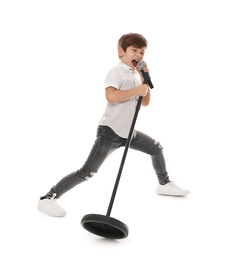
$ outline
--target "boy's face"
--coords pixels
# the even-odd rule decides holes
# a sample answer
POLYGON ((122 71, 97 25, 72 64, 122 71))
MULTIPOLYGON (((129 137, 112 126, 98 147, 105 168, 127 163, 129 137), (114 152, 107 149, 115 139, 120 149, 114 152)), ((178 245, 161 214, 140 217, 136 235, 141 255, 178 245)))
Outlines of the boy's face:
POLYGON ((118 49, 118 53, 120 57, 121 61, 129 66, 134 70, 135 70, 139 61, 140 63, 143 59, 145 52, 146 48, 138 48, 133 46, 129 46, 126 50, 124 53, 124 51, 120 46, 118 49))

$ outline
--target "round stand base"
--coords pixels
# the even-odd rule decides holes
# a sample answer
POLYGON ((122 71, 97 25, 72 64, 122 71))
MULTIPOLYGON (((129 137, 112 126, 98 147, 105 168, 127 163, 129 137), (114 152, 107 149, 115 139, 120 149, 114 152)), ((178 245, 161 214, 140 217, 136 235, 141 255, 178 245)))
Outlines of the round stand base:
POLYGON ((128 228, 125 224, 118 220, 108 216, 96 214, 88 214, 83 217, 81 221, 81 225, 88 231, 96 235, 110 239, 122 239, 127 237, 128 235, 128 228))

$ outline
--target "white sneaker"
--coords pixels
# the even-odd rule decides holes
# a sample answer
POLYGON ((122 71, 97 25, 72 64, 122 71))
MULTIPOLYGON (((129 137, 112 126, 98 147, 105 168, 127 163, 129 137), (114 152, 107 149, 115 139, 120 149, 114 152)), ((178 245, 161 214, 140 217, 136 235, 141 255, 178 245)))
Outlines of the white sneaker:
POLYGON ((175 184, 172 182, 170 182, 164 185, 160 185, 159 183, 156 191, 156 193, 160 195, 175 196, 185 196, 189 194, 190 192, 190 191, 183 189, 179 187, 175 184))
POLYGON ((55 217, 64 217, 66 215, 66 211, 57 204, 57 199, 55 199, 55 195, 56 197, 55 193, 52 197, 52 198, 39 199, 37 207, 40 211, 48 215, 55 217))

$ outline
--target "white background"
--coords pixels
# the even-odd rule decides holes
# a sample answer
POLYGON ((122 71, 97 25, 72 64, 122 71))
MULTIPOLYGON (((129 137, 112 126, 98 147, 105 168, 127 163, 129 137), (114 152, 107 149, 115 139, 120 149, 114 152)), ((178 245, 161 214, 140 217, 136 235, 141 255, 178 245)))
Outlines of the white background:
POLYGON ((107 1, 101 0, 67 1, 23 1, 2 0, 0 4, 0 135, 1 213, 0 217, 1 259, 91 259, 153 259, 157 260, 172 259, 226 259, 226 153, 226 90, 227 86, 226 71, 227 66, 226 5, 224 0, 206 0, 107 1), (59 204, 67 210, 66 218, 54 218, 46 216, 36 209, 38 198, 49 190, 60 178, 82 166, 95 139, 96 128, 105 106, 103 81, 107 71, 118 63, 117 42, 121 34, 135 32, 145 35, 149 43, 145 56, 154 86, 151 105, 140 110, 136 127, 161 142, 163 146, 169 175, 179 185, 190 190, 191 194, 185 198, 162 197, 155 194, 157 180, 148 156, 129 150, 111 215, 129 226, 129 238, 115 241, 103 239, 88 232, 79 224, 83 216, 90 213, 105 214, 107 209, 123 151, 119 150, 107 159, 94 178, 68 192, 59 200, 59 204))

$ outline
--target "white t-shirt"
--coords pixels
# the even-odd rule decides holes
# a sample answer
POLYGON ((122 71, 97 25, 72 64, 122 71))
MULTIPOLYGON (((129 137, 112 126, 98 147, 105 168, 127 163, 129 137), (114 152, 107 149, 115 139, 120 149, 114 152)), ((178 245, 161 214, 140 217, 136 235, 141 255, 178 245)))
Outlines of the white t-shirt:
MULTIPOLYGON (((99 122, 99 125, 104 125, 108 126, 119 136, 124 138, 128 138, 128 136, 134 115, 138 97, 134 97, 125 101, 117 103, 112 103, 114 104, 107 103, 105 111, 99 122)), ((133 71, 131 67, 119 61, 119 64, 110 70, 107 74, 105 80, 105 88, 110 87, 110 86, 120 90, 124 90, 136 87, 142 84, 139 75, 137 71, 133 71)))

